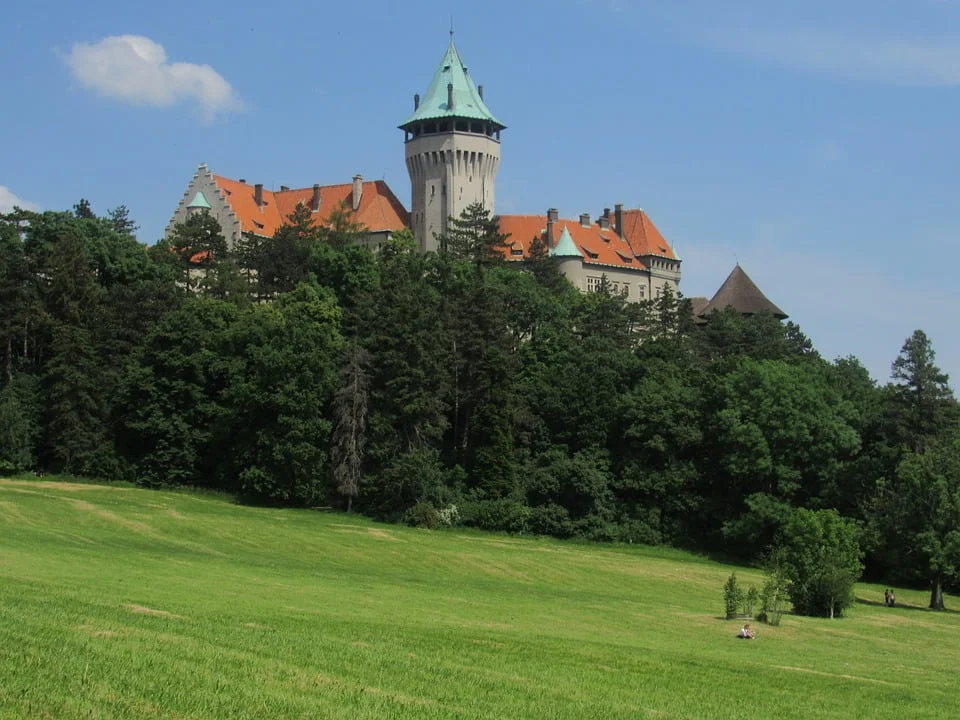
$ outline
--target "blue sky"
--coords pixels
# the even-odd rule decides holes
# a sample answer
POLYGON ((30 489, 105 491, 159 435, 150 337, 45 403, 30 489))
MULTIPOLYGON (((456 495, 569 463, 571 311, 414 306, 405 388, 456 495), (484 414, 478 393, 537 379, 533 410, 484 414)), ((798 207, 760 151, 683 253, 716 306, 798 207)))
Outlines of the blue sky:
POLYGON ((498 213, 542 213, 555 205, 566 218, 621 203, 645 209, 684 259, 681 289, 686 295, 712 295, 736 262, 804 329, 827 359, 854 354, 883 382, 907 335, 921 327, 932 337, 940 366, 960 378, 960 339, 954 331, 959 294, 954 266, 960 264, 957 118, 960 114, 960 3, 951 0, 763 2, 759 0, 648 2, 625 0, 330 2, 178 2, 142 4, 104 0, 93 4, 35 0, 7 8, 0 56, 6 100, 0 111, 0 211, 14 202, 44 209, 66 209, 85 196, 99 213, 124 203, 141 226, 141 242, 157 241, 198 163, 206 161, 215 172, 275 187, 347 182, 355 174, 387 181, 406 204, 410 204, 401 133, 396 127, 411 111, 413 93, 424 91, 446 47, 450 14, 454 15, 457 45, 494 113, 506 123, 497 191, 498 213))

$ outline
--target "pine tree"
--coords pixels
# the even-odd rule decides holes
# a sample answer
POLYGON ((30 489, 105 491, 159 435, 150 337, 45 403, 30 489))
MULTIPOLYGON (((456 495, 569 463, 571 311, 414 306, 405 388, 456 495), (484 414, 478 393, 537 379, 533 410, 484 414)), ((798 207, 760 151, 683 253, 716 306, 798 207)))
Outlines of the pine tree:
POLYGON ((916 453, 922 453, 928 439, 935 436, 955 420, 955 406, 953 395, 948 383, 949 378, 935 363, 935 353, 928 336, 919 328, 906 341, 899 355, 892 364, 892 376, 895 387, 895 411, 904 442, 916 453))

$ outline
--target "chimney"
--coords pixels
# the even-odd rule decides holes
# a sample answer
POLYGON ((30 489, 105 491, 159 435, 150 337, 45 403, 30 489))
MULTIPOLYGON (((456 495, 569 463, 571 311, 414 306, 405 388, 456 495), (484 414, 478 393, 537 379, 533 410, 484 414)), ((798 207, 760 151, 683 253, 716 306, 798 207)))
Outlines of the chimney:
POLYGON ((321 199, 320 194, 320 184, 313 184, 313 193, 311 207, 312 212, 319 212, 321 199))
POLYGON ((281 185, 280 190, 282 192, 289 191, 289 187, 284 185, 281 185))
POLYGON ((448 98, 447 105, 447 109, 450 110, 454 109, 454 105, 453 84, 448 82, 447 88, 448 98))
POLYGON ((619 203, 615 205, 615 217, 616 231, 621 240, 624 236, 623 221, 623 205, 619 203))
POLYGON ((478 86, 478 92, 481 100, 485 99, 484 98, 484 87, 482 84, 478 86))
POLYGON ((580 216, 580 223, 582 227, 586 228, 590 228, 590 213, 582 213, 580 216))
POLYGON ((414 107, 415 111, 419 109, 420 101, 420 95, 415 93, 414 98, 414 107))
POLYGON ((363 190, 363 183, 362 176, 358 174, 353 177, 352 203, 353 211, 356 212, 360 206, 363 190))
POLYGON ((554 236, 554 226, 558 219, 558 211, 555 207, 547 210, 547 220, 546 237, 548 249, 552 249, 555 245, 554 236))
POLYGON ((239 183, 244 184, 246 183, 246 180, 242 178, 240 178, 239 181, 239 183))
POLYGON ((254 196, 255 202, 258 207, 263 205, 263 183, 259 183, 255 185, 255 191, 254 196))
POLYGON ((609 210, 607 213, 602 215, 598 218, 598 222, 601 230, 608 230, 610 226, 609 217, 609 210))

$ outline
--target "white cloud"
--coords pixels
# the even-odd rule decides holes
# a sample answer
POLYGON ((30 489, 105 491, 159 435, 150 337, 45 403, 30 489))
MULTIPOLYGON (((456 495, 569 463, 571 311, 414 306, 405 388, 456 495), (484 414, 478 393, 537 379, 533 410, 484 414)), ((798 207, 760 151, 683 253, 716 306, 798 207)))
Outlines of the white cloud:
POLYGON ((12 211, 15 206, 25 210, 39 210, 38 206, 22 199, 17 196, 6 186, 0 185, 0 213, 8 213, 12 211))
POLYGON ((898 85, 947 86, 960 85, 960 46, 832 31, 802 30, 761 30, 751 29, 711 34, 709 41, 714 47, 796 68, 828 73, 852 79, 898 85))
POLYGON ((100 94, 129 104, 168 107, 182 101, 191 101, 197 104, 204 120, 210 121, 219 113, 242 110, 243 103, 231 85, 210 66, 181 62, 169 62, 163 46, 146 37, 134 35, 109 36, 94 44, 75 43, 65 59, 74 76, 87 87, 100 94))

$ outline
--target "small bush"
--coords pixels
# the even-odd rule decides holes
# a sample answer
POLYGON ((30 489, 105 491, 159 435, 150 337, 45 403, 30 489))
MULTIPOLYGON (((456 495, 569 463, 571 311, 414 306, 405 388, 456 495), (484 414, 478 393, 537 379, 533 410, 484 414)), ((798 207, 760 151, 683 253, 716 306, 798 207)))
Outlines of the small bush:
POLYGON ((405 513, 403 519, 406 524, 415 527, 430 529, 434 529, 441 525, 441 514, 430 503, 421 501, 416 504, 405 513))

